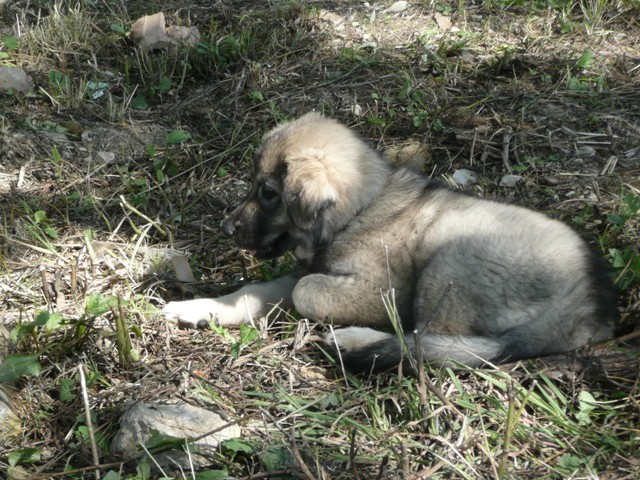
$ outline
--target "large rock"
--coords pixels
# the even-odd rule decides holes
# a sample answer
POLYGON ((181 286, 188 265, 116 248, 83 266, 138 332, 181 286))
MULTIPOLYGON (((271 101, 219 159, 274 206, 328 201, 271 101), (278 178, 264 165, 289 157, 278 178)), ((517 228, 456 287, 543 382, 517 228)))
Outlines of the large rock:
POLYGON ((143 51, 166 50, 174 51, 180 47, 193 47, 200 41, 200 33, 196 27, 190 27, 174 26, 166 28, 164 13, 160 12, 155 14, 143 17, 139 19, 131 26, 130 37, 143 51))
POLYGON ((25 71, 17 67, 0 67, 0 92, 5 93, 20 93, 24 94, 33 92, 33 85, 25 71))
POLYGON ((152 455, 154 459, 161 466, 180 466, 185 469, 189 468, 190 462, 195 466, 200 468, 208 465, 207 454, 213 453, 220 442, 232 438, 240 437, 241 431, 237 425, 232 425, 202 438, 198 438, 223 426, 228 423, 215 413, 187 404, 156 404, 134 403, 127 408, 120 421, 121 427, 111 443, 112 452, 122 454, 126 459, 136 457, 140 452, 138 446, 145 443, 153 436, 152 432, 156 431, 160 434, 177 438, 199 439, 194 443, 200 455, 190 450, 191 460, 184 450, 172 450, 152 455))

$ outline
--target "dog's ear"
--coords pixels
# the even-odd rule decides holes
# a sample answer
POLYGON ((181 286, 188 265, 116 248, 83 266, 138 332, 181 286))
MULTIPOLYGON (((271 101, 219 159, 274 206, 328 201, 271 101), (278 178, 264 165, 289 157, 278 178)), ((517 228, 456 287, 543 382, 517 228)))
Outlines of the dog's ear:
POLYGON ((311 148, 307 148, 285 159, 286 169, 283 188, 283 201, 292 219, 298 227, 307 230, 312 227, 319 213, 323 210, 337 202, 340 178, 338 173, 322 150, 311 148))

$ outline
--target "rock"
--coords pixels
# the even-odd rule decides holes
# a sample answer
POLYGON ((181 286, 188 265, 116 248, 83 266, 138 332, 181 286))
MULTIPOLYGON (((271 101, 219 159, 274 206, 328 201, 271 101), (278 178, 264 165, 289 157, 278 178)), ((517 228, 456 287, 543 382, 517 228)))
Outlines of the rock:
POLYGON ((465 187, 477 183, 478 181, 477 175, 472 171, 464 169, 455 170, 452 177, 454 182, 458 185, 465 187))
POLYGON ((436 12, 434 16, 434 20, 435 20, 440 30, 447 31, 451 30, 453 25, 449 17, 436 12))
POLYGON ((190 27, 174 26, 166 28, 164 13, 160 12, 153 15, 142 17, 134 22, 129 33, 130 38, 144 51, 174 49, 185 46, 189 47, 194 46, 200 41, 200 33, 196 27, 190 27))
POLYGON ((198 44, 200 40, 200 33, 196 27, 190 27, 174 26, 168 28, 166 32, 172 43, 176 46, 181 46, 192 47, 198 44))
POLYGON ((201 453, 200 455, 191 450, 191 460, 184 450, 171 450, 154 454, 154 459, 160 466, 171 465, 178 465, 185 469, 190 468, 190 461, 196 468, 201 468, 209 464, 205 455, 213 453, 220 442, 240 436, 241 430, 236 424, 201 438, 200 437, 228 423, 218 415, 207 410, 186 404, 156 404, 134 403, 127 408, 120 421, 120 429, 113 439, 111 448, 114 453, 122 454, 125 459, 133 458, 140 452, 138 445, 146 443, 153 435, 154 430, 159 434, 179 438, 199 438, 195 443, 201 453))
POLYGON ((12 399, 6 386, 0 384, 0 446, 2 445, 5 439, 7 439, 18 436, 20 432, 20 423, 18 418, 11 406, 12 404, 12 399))
POLYGON ((597 155, 597 151, 592 147, 582 145, 584 146, 579 146, 577 149, 577 155, 581 157, 592 157, 597 155))
POLYGON ((31 93, 33 90, 33 85, 25 71, 17 67, 0 67, 0 92, 5 93, 14 93, 16 92, 24 94, 31 93))
POLYGON ((519 175, 515 175, 509 174, 504 176, 503 176, 501 180, 499 185, 503 187, 514 187, 523 177, 519 175))
POLYGON ((158 49, 166 49, 172 44, 166 32, 164 13, 160 12, 153 15, 145 16, 135 21, 130 30, 130 38, 144 51, 150 51, 158 49))
POLYGON ((394 3, 389 7, 383 10, 383 13, 399 13, 403 12, 408 9, 409 5, 410 4, 406 1, 398 1, 394 3))
POLYGON ((94 162, 102 164, 112 163, 115 159, 115 153, 106 151, 100 151, 95 154, 94 158, 94 162))

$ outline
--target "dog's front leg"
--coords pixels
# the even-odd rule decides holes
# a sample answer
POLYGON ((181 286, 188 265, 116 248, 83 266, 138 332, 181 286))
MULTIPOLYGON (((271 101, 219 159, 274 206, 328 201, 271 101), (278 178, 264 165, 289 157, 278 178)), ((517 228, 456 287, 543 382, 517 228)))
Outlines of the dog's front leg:
POLYGON ((337 325, 357 325, 371 327, 383 327, 389 325, 389 320, 382 297, 380 284, 356 275, 311 274, 300 279, 293 292, 293 303, 297 312, 310 319, 317 320, 329 319, 337 325))
POLYGON ((213 299, 199 299, 169 302, 162 310, 161 314, 168 318, 176 319, 180 326, 190 328, 205 328, 213 321, 219 325, 226 326, 240 325, 265 316, 277 305, 284 309, 292 308, 292 293, 299 278, 293 275, 283 277, 267 283, 246 285, 234 293, 213 299))

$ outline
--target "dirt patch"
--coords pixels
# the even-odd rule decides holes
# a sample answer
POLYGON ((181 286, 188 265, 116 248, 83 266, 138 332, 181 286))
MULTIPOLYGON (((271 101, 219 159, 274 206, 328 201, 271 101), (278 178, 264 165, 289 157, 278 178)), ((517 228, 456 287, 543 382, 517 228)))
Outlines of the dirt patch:
MULTIPOLYGON (((243 426, 244 443, 222 449, 210 465, 242 478, 276 472, 291 478, 494 478, 503 456, 512 475, 519 478, 565 478, 574 474, 612 477, 622 470, 632 477, 639 472, 628 430, 638 425, 636 377, 617 365, 609 377, 580 374, 575 362, 554 376, 542 363, 512 366, 496 372, 428 371, 442 399, 417 380, 393 373, 374 378, 343 377, 314 344, 322 330, 282 312, 257 326, 255 339, 236 331, 183 331, 155 316, 157 307, 169 299, 224 293, 245 282, 271 278, 293 269, 291 258, 260 263, 224 238, 218 224, 250 187, 251 158, 262 134, 277 123, 317 109, 346 123, 377 148, 394 153, 415 144, 412 161, 427 174, 451 184, 454 171, 465 168, 478 175, 472 193, 517 202, 572 222, 613 265, 621 288, 620 309, 626 330, 637 329, 640 313, 640 213, 640 31, 637 1, 620 1, 598 11, 601 2, 567 2, 536 9, 537 2, 414 2, 396 13, 386 10, 395 2, 163 2, 167 25, 197 26, 202 36, 196 48, 171 52, 139 52, 125 34, 137 17, 158 12, 149 2, 12 2, 0 7, 0 64, 17 64, 29 74, 36 88, 32 96, 3 96, 0 117, 0 299, 0 319, 11 354, 35 354, 42 369, 38 377, 24 376, 15 384, 23 430, 6 444, 10 453, 37 446, 40 460, 20 463, 27 477, 47 478, 69 465, 82 470, 93 463, 84 422, 75 418, 83 408, 76 372, 79 364, 88 368, 91 407, 96 415, 101 463, 110 463, 107 444, 127 400, 183 400, 222 411, 243 426), (189 261, 197 282, 187 285, 176 282, 168 258, 182 253, 189 261), (123 318, 138 360, 122 359, 116 324, 123 318), (514 418, 508 404, 519 414, 508 447, 504 427, 514 418), (514 187, 499 186, 506 174, 523 176, 514 187), (40 312, 61 313, 62 320, 55 325, 40 312)), ((637 338, 627 337, 622 354, 637 370, 637 338)), ((600 358, 587 349, 580 358, 600 358)))

